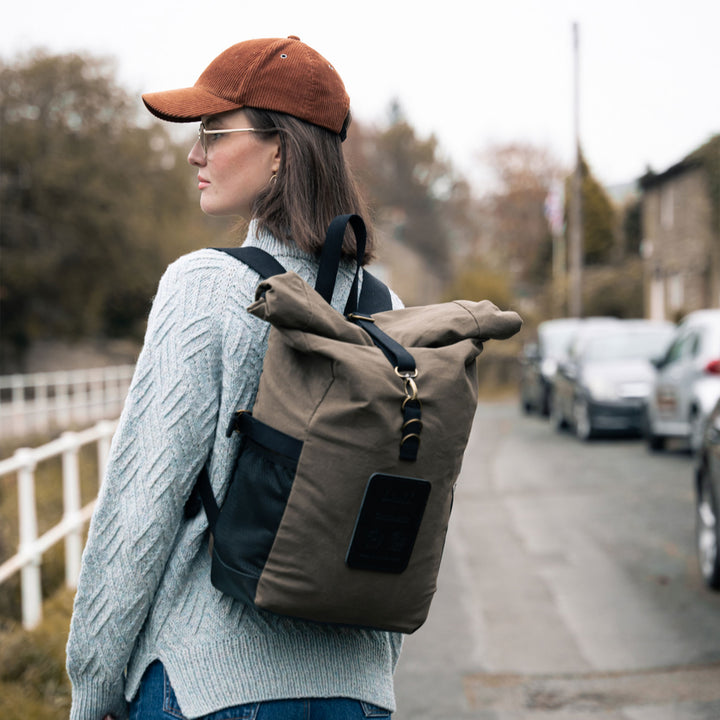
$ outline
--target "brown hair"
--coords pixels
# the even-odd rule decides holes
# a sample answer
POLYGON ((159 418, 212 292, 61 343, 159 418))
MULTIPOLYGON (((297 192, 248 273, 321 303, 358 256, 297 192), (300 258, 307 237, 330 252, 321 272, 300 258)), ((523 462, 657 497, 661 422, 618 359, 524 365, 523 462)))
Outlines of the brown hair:
MULTIPOLYGON (((287 114, 253 108, 244 108, 254 128, 276 130, 279 136, 281 149, 281 161, 277 176, 257 197, 252 209, 252 218, 257 220, 260 229, 268 231, 280 241, 294 244, 306 252, 318 254, 323 244, 327 227, 335 216, 348 213, 356 213, 362 217, 367 227, 367 241, 363 265, 369 262, 375 257, 375 240, 367 207, 344 156, 339 135, 287 114)), ((355 258, 355 237, 348 229, 343 247, 343 256, 355 258)), ((349 126, 350 118, 349 113, 344 127, 349 126)))

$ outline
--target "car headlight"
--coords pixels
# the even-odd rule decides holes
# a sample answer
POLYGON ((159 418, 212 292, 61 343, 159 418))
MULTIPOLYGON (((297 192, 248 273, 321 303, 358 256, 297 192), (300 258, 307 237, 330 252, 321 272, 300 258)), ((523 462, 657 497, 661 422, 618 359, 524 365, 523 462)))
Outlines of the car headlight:
POLYGON ((552 358, 544 358, 541 364, 541 372, 543 376, 547 378, 552 377, 556 374, 557 368, 557 361, 552 358))
POLYGON ((590 376, 584 378, 584 384, 591 398, 600 401, 611 401, 619 399, 618 391, 614 383, 601 376, 590 376))
POLYGON ((614 382, 602 376, 591 376, 584 379, 584 384, 590 396, 594 399, 600 401, 615 401, 623 399, 646 399, 650 392, 650 383, 643 381, 614 382))

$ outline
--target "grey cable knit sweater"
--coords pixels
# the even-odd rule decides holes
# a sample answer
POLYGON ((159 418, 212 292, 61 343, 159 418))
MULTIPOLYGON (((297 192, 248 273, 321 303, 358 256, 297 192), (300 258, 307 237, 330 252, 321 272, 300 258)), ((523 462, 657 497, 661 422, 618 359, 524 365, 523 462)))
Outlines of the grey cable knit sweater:
MULTIPOLYGON (((211 483, 218 500, 224 497, 238 438, 225 438, 226 424, 234 410, 253 406, 270 326, 246 313, 259 279, 255 272, 223 253, 201 249, 172 263, 162 278, 150 314, 145 342, 112 446, 109 463, 90 528, 67 646, 67 666, 73 689, 71 720, 99 720, 108 713, 124 719, 147 665, 159 658, 166 668, 184 715, 193 718, 237 704, 292 697, 351 697, 395 710, 392 676, 400 651, 400 635, 307 623, 264 613, 221 594, 211 584, 205 513, 186 521, 182 511, 202 464, 209 458, 211 483)), ((318 266, 312 257, 257 231, 252 223, 245 243, 270 251, 287 268, 313 283, 318 266)), ((352 269, 345 264, 340 271, 332 305, 343 308, 352 280, 352 269)))

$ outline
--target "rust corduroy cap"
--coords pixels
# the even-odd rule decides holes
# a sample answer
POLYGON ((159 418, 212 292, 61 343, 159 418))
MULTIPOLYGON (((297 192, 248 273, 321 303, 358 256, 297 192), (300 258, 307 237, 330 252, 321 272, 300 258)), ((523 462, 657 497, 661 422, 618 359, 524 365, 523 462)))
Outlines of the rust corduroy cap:
POLYGON ((326 59, 294 35, 284 39, 253 39, 233 45, 218 56, 206 69, 192 87, 144 94, 142 98, 149 111, 163 120, 175 122, 196 122, 203 116, 249 107, 286 113, 341 135, 349 109, 349 99, 340 76, 326 59))

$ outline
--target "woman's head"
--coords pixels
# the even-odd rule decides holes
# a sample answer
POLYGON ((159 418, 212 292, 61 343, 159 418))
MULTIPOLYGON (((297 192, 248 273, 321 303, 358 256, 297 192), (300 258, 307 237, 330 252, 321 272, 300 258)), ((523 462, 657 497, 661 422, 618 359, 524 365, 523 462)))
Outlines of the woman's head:
MULTIPOLYGON (((335 215, 352 212, 366 216, 365 207, 346 164, 341 145, 350 122, 349 99, 339 75, 325 58, 294 36, 286 39, 250 40, 230 47, 210 64, 193 87, 142 95, 147 108, 156 116, 172 122, 202 121, 208 133, 205 137, 207 151, 197 142, 189 154, 189 162, 197 167, 202 209, 210 214, 236 214, 256 221, 283 241, 293 241, 304 250, 317 252, 323 241, 325 229, 335 215), (210 134, 212 130, 242 130, 242 132, 210 134)), ((372 235, 369 231, 366 262, 373 256, 372 235)), ((345 249, 347 255, 355 252, 350 236, 345 249)))
POLYGON ((277 133, 260 131, 253 126, 246 109, 204 117, 201 123, 198 141, 194 144, 188 156, 189 163, 198 169, 198 188, 201 194, 200 203, 202 209, 207 215, 252 217, 256 199, 262 190, 275 180, 280 166, 280 145, 277 133))

